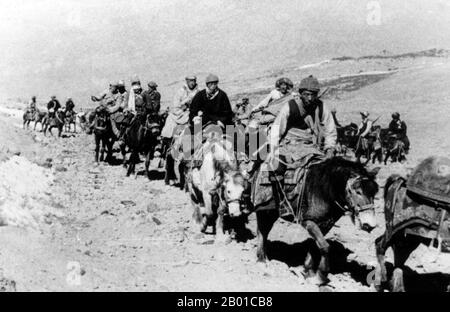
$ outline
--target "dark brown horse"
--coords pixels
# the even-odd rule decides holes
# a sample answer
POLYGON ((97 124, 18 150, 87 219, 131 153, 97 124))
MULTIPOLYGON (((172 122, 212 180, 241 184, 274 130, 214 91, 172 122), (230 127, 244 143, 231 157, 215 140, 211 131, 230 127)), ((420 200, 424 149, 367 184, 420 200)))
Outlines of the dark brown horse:
POLYGON ((361 157, 364 157, 366 160, 364 164, 367 164, 371 159, 373 164, 377 159, 380 164, 382 161, 382 156, 383 152, 381 134, 382 136, 382 130, 380 126, 374 126, 372 131, 365 138, 359 137, 356 146, 355 152, 355 156, 358 162, 361 162, 361 157))
POLYGON ((356 124, 352 123, 350 124, 345 126, 339 127, 337 127, 337 134, 338 152, 343 155, 346 156, 347 152, 349 149, 353 150, 355 149, 357 144, 358 138, 356 134, 358 130, 358 126, 356 124))
POLYGON ((37 109, 36 110, 33 117, 34 122, 34 126, 33 130, 36 130, 36 127, 38 123, 41 123, 41 129, 40 131, 42 132, 44 128, 44 126, 47 122, 48 117, 48 113, 44 111, 39 111, 41 110, 37 109))
POLYGON ((426 199, 408 191, 405 179, 398 175, 392 175, 387 180, 384 192, 385 208, 386 230, 384 234, 377 238, 375 242, 377 258, 379 263, 379 267, 376 274, 375 285, 378 291, 388 288, 395 292, 400 292, 405 291, 403 276, 404 265, 411 253, 422 243, 429 246, 438 236, 441 223, 446 222, 450 225, 450 221, 445 220, 446 214, 449 215, 443 207, 450 209, 449 205, 439 206, 436 202, 426 200, 426 199), (394 270, 392 276, 389 282, 385 262, 385 253, 388 248, 392 248, 394 255, 394 270))
POLYGON ((53 128, 57 128, 58 132, 58 137, 62 137, 61 136, 63 130, 65 118, 65 113, 63 110, 59 110, 55 112, 52 115, 48 114, 44 123, 43 124, 44 130, 43 128, 44 135, 46 135, 47 130, 48 130, 52 136, 52 130, 53 128))
POLYGON ((23 129, 25 129, 25 126, 28 130, 30 122, 34 119, 33 118, 34 113, 30 110, 26 110, 23 115, 23 129))
POLYGON ((66 110, 65 115, 65 130, 66 132, 70 132, 71 126, 73 123, 74 127, 74 133, 76 133, 76 115, 75 111, 71 110, 66 110))
POLYGON ((392 162, 401 162, 405 160, 406 160, 406 149, 403 140, 395 135, 390 134, 386 137, 384 147, 385 151, 385 155, 384 164, 386 165, 389 158, 391 158, 392 162))
POLYGON ((106 161, 110 161, 112 157, 112 139, 111 139, 113 135, 111 125, 109 113, 106 108, 99 108, 94 113, 89 115, 89 119, 93 119, 93 130, 95 138, 95 162, 104 161, 104 155, 106 149, 107 153, 106 161), (100 158, 98 157, 100 152, 100 158))
MULTIPOLYGON (((377 168, 372 171, 367 170, 360 164, 337 157, 310 166, 304 180, 303 200, 299 211, 300 221, 302 225, 309 233, 315 241, 320 251, 320 259, 314 259, 309 251, 305 263, 305 276, 310 277, 317 275, 320 285, 328 282, 329 262, 328 256, 329 244, 324 237, 342 215, 347 212, 351 214, 353 221, 357 220, 361 229, 370 232, 376 225, 374 202, 374 198, 378 190, 378 186, 374 179, 379 169, 377 168)), ((266 249, 268 235, 279 216, 279 212, 275 200, 273 199, 259 207, 255 207, 257 220, 258 238, 257 257, 259 261, 265 262, 267 258, 266 249)))
MULTIPOLYGON (((139 114, 133 118, 129 127, 125 131, 124 138, 125 144, 129 149, 131 154, 130 155, 128 164, 127 175, 128 176, 135 172, 135 167, 139 160, 139 153, 143 153, 146 157, 145 168, 147 175, 149 174, 149 168, 150 160, 153 159, 154 154, 159 142, 159 137, 161 130, 161 116, 157 114, 139 114)), ((125 164, 126 157, 125 152, 125 146, 121 146, 122 153, 125 164)))

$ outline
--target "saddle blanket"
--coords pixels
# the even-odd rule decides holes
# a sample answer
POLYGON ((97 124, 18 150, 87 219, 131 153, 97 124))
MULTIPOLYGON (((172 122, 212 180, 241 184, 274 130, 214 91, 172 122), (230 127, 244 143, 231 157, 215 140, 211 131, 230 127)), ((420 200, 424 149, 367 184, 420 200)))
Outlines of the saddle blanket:
MULTIPOLYGON (((289 204, 285 201, 281 203, 279 207, 280 211, 280 215, 293 215, 298 218, 299 206, 305 204, 305 199, 300 204, 300 199, 302 196, 302 192, 303 186, 308 169, 311 165, 319 163, 323 161, 324 157, 318 154, 310 154, 297 161, 293 164, 290 164, 284 174, 284 186, 283 190, 286 196, 286 200, 289 201, 289 204)), ((271 173, 267 163, 263 163, 260 169, 255 174, 252 182, 253 188, 251 196, 251 200, 256 211, 260 210, 277 209, 276 205, 267 205, 274 197, 274 191, 270 177, 271 173)))
POLYGON ((398 178, 392 185, 386 198, 385 208, 386 220, 390 220, 386 224, 386 232, 389 238, 396 234, 399 231, 413 224, 420 224, 432 230, 432 237, 428 233, 422 232, 420 227, 409 231, 409 233, 430 238, 434 238, 438 235, 442 238, 445 243, 450 243, 450 215, 448 211, 439 207, 435 207, 430 205, 420 197, 408 190, 406 186, 404 178, 398 178))

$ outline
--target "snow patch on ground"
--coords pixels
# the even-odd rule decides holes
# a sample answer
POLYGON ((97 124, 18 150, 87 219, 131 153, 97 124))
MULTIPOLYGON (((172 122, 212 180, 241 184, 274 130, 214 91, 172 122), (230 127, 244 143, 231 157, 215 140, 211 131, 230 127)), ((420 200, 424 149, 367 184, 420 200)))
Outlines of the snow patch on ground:
POLYGON ((53 216, 62 216, 61 212, 51 206, 51 199, 49 191, 53 182, 53 176, 50 170, 39 166, 20 156, 13 156, 7 161, 0 163, 0 225, 11 225, 23 227, 30 227, 37 228, 40 223, 44 222, 46 217, 53 216))

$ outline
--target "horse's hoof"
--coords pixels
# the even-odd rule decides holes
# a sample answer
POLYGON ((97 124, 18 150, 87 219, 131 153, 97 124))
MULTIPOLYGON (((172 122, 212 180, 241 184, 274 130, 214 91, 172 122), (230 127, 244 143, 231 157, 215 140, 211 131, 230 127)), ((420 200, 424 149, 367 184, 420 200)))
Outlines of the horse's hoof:
POLYGON ((403 280, 403 270, 399 268, 396 268, 393 273, 393 274, 391 282, 391 288, 393 292, 405 292, 405 290, 403 280))
POLYGON ((229 235, 221 234, 216 234, 215 243, 218 244, 222 244, 226 245, 231 243, 232 240, 230 236, 229 235))
POLYGON ((268 261, 268 260, 267 256, 263 255, 265 256, 257 256, 257 258, 256 262, 259 263, 267 263, 268 261))
POLYGON ((333 292, 332 288, 328 285, 323 285, 319 286, 319 292, 333 292))
POLYGON ((318 275, 320 274, 314 274, 313 276, 309 277, 306 278, 306 280, 309 284, 314 285, 319 287, 324 286, 325 286, 329 283, 329 279, 327 278, 322 278, 318 275))

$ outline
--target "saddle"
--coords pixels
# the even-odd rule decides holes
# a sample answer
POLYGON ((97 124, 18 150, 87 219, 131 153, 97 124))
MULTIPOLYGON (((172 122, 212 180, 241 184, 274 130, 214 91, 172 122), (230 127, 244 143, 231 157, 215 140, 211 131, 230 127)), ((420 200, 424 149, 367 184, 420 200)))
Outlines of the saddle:
MULTIPOLYGON (((279 207, 281 216, 286 215, 292 215, 297 220, 301 219, 300 212, 302 206, 307 204, 304 195, 304 186, 307 173, 310 166, 322 162, 324 158, 323 155, 317 154, 309 154, 293 163, 288 165, 284 175, 284 182, 283 191, 285 195, 285 201, 281 202, 279 207)), ((276 206, 267 204, 275 198, 275 197, 273 185, 273 172, 267 163, 262 163, 260 168, 254 175, 252 185, 254 185, 251 196, 251 200, 256 210, 276 209, 276 206)))
POLYGON ((432 239, 441 238, 447 248, 450 247, 450 214, 444 207, 432 202, 427 198, 417 193, 410 190, 408 186, 409 180, 402 177, 397 177, 388 191, 386 198, 385 209, 385 213, 387 217, 386 228, 386 232, 389 239, 399 231, 406 228, 406 233, 432 239), (410 226, 417 224, 424 226, 431 230, 425 231, 420 227, 410 226))
POLYGON ((437 206, 450 210, 450 159, 443 157, 437 157, 433 156, 426 159, 419 164, 408 179, 406 183, 408 191, 416 194, 432 202, 437 206))

